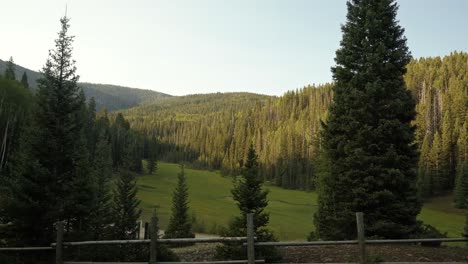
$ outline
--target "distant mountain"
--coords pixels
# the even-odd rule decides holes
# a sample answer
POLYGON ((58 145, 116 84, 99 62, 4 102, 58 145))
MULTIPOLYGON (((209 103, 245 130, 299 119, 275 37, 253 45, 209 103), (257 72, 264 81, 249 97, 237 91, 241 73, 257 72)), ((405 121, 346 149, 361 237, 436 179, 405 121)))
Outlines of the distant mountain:
POLYGON ((270 99, 275 99, 275 96, 271 96, 245 92, 239 92, 221 93, 202 94, 195 94, 183 96, 176 96, 162 100, 156 102, 158 103, 148 103, 122 111, 127 119, 132 123, 137 120, 143 121, 147 118, 162 121, 186 121, 190 122, 199 120, 222 112, 235 113, 254 107, 256 105, 264 105, 270 99))
MULTIPOLYGON (((156 102, 161 99, 172 97, 170 95, 150 90, 133 88, 107 84, 79 83, 79 84, 83 89, 88 100, 92 97, 95 98, 98 110, 105 106, 110 111, 131 108, 142 104, 156 102)), ((24 72, 26 72, 32 90, 37 90, 37 81, 41 75, 40 73, 26 68, 16 64, 16 76, 19 80, 24 72)), ((4 73, 6 66, 6 62, 0 59, 0 73, 4 73)))

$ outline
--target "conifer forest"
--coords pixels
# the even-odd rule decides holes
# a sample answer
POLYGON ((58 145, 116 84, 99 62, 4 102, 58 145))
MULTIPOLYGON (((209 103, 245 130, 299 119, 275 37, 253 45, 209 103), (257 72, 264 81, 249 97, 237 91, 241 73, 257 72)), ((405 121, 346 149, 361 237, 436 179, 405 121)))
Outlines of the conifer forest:
MULTIPOLYGON (((0 247, 50 246, 56 240, 58 224, 64 226, 64 241, 83 241, 143 239, 139 220, 148 221, 144 208, 153 207, 151 215, 157 219, 161 204, 146 205, 152 192, 138 193, 143 188, 154 188, 140 182, 141 176, 159 178, 163 164, 178 164, 177 183, 172 191, 169 221, 157 227, 164 230, 160 238, 173 239, 198 237, 200 230, 213 236, 242 237, 247 235, 247 214, 253 214, 257 241, 279 241, 271 226, 270 186, 312 194, 317 197, 303 203, 311 205, 309 223, 315 227, 302 235, 307 240, 351 240, 357 237, 355 212, 364 212, 365 236, 381 239, 429 238, 446 236, 439 228, 425 223, 419 216, 425 204, 443 197, 446 212, 463 212, 467 215, 464 235, 468 237, 468 49, 452 48, 449 53, 418 57, 400 15, 400 0, 350 0, 339 4, 346 14, 342 21, 332 67, 323 65, 331 74, 329 81, 317 84, 311 80, 300 87, 286 87, 280 95, 266 95, 254 89, 214 93, 203 91, 181 95, 159 92, 157 87, 148 90, 116 85, 82 82, 80 58, 86 50, 78 50, 81 35, 72 30, 81 26, 72 15, 57 16, 54 39, 48 39, 50 49, 38 72, 14 61, 17 54, 0 54, 8 59, 0 60, 0 247), (187 169, 215 172, 233 182, 232 189, 222 197, 236 205, 229 222, 210 231, 203 224, 203 205, 192 206, 191 190, 187 169)), ((111 245, 98 249, 86 246, 66 253, 70 260, 91 261, 147 262, 148 248, 141 244, 119 246, 111 245)), ((245 247, 228 243, 215 246, 212 255, 217 260, 241 260, 247 258, 245 247)), ((21 256, 0 252, 0 263, 55 263, 53 255, 43 253, 21 256)), ((271 247, 264 247, 255 252, 268 262, 292 261, 284 251, 271 247)), ((158 244, 158 261, 187 260, 177 255, 182 245, 167 246, 158 244)), ((287 196, 281 203, 288 206, 287 196)), ((206 193, 211 190, 206 182, 206 193)))

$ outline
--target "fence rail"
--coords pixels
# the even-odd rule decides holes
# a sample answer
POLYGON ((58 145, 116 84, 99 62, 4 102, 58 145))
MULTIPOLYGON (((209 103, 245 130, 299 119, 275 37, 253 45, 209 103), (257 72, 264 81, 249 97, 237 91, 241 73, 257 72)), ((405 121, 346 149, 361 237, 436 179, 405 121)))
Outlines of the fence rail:
POLYGON ((49 250, 53 250, 56 248, 52 247, 9 247, 5 248, 0 248, 0 251, 36 251, 49 250))
MULTIPOLYGON (((309 246, 332 245, 354 244, 358 244, 358 240, 347 240, 343 241, 300 241, 294 242, 296 241, 288 242, 255 242, 254 245, 257 246, 277 246, 281 247, 294 246, 309 246)), ((409 244, 413 243, 436 242, 468 242, 468 238, 430 238, 426 239, 398 239, 376 240, 365 240, 365 244, 409 244)), ((243 243, 244 247, 248 243, 243 243)))
MULTIPOLYGON (((157 242, 161 244, 168 244, 199 243, 214 243, 237 242, 242 242, 247 241, 247 237, 220 237, 218 238, 186 238, 164 239, 158 239, 157 242)), ((104 245, 121 244, 147 244, 151 243, 151 239, 144 239, 142 240, 113 240, 91 241, 67 242, 63 242, 63 246, 70 246, 91 245, 101 245, 106 244, 104 245)), ((51 246, 54 247, 56 246, 56 243, 52 243, 51 246)))
MULTIPOLYGON (((231 260, 229 261, 216 261, 204 262, 206 261, 200 262, 156 262, 159 264, 176 264, 174 263, 181 264, 208 264, 206 263, 213 264, 239 264, 248 263, 248 261, 246 260, 231 260)), ((81 262, 69 261, 65 261, 64 264, 148 264, 148 262, 81 262)), ((254 264, 255 263, 265 263, 265 261, 263 260, 255 260, 254 264)))
MULTIPOLYGON (((157 218, 153 217, 151 220, 150 231, 151 235, 150 239, 136 240, 115 240, 93 241, 63 242, 63 223, 57 223, 57 236, 56 243, 52 243, 50 247, 22 247, 0 248, 0 252, 5 251, 26 251, 55 250, 56 264, 111 264, 115 263, 122 264, 195 264, 235 264, 246 263, 250 264, 259 263, 263 263, 266 261, 259 259, 255 259, 255 247, 270 246, 280 247, 287 246, 309 246, 354 244, 359 246, 359 255, 360 263, 365 264, 367 259, 366 248, 366 244, 403 244, 433 242, 468 242, 468 237, 454 238, 437 238, 415 239, 399 239, 369 240, 365 240, 363 214, 358 212, 356 215, 356 219, 358 235, 357 240, 332 241, 280 242, 255 242, 253 219, 252 213, 247 215, 247 237, 230 237, 208 238, 189 238, 167 239, 158 239, 157 233, 157 218), (156 244, 163 244, 203 243, 225 243, 227 242, 238 242, 247 247, 247 260, 214 261, 198 262, 156 262, 157 256, 156 244), (149 262, 103 262, 63 261, 63 247, 68 246, 95 245, 105 245, 120 244, 150 244, 150 257, 149 262)), ((384 262, 387 263, 411 263, 409 262, 384 262)), ((414 263, 424 263, 422 262, 411 262, 414 263)))

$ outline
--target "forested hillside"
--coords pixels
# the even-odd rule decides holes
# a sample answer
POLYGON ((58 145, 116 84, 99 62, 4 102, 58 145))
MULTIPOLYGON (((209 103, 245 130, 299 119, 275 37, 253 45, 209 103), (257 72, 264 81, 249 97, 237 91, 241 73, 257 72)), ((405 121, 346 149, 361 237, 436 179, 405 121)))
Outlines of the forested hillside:
MULTIPOLYGON (((169 95, 150 90, 132 88, 114 85, 104 84, 82 83, 77 84, 82 88, 88 101, 90 98, 94 97, 96 102, 96 108, 99 110, 104 107, 105 107, 110 111, 129 108, 148 102, 154 102, 162 98, 170 97, 169 95)), ((41 77, 41 73, 28 69, 18 65, 15 65, 16 71, 16 79, 21 80, 23 73, 26 73, 29 85, 32 90, 36 91, 38 87, 37 80, 41 77)), ((4 72, 7 66, 7 62, 0 60, 0 72, 4 72)))
POLYGON ((416 128, 416 140, 420 147, 419 174, 419 183, 421 195, 426 197, 441 194, 456 188, 457 206, 466 207, 466 197, 468 197, 468 171, 467 167, 468 159, 467 153, 468 147, 468 53, 454 53, 445 57, 423 58, 410 62, 405 78, 407 85, 412 92, 418 103, 416 107, 417 115, 415 122, 416 128))
POLYGON ((242 165, 248 147, 252 142, 258 151, 261 173, 265 179, 283 187, 309 189, 313 187, 313 169, 311 161, 314 156, 314 139, 332 96, 330 85, 315 87, 309 86, 299 90, 289 92, 280 98, 241 93, 198 95, 174 98, 157 105, 147 105, 127 110, 123 113, 131 123, 133 128, 156 136, 161 144, 161 158, 174 162, 182 160, 193 161, 196 166, 221 169, 226 173, 237 173, 242 165))
MULTIPOLYGON (((195 166, 219 169, 226 173, 237 173, 245 157, 248 144, 253 142, 258 152, 261 172, 265 180, 286 188, 310 189, 314 188, 314 162, 317 145, 316 136, 332 98, 331 84, 319 86, 308 86, 298 90, 288 92, 280 97, 265 97, 243 94, 221 94, 199 95, 174 98, 155 104, 146 105, 126 110, 124 114, 134 128, 157 137, 161 145, 160 158, 174 162, 184 160, 193 161, 195 166)), ((412 93, 417 101, 416 142, 420 146, 421 153, 419 180, 424 196, 430 196, 453 190, 458 175, 458 190, 461 196, 467 197, 468 188, 466 172, 467 154, 468 72, 468 53, 455 53, 445 57, 424 58, 411 61, 407 67, 408 71, 405 77, 407 87, 412 93)))

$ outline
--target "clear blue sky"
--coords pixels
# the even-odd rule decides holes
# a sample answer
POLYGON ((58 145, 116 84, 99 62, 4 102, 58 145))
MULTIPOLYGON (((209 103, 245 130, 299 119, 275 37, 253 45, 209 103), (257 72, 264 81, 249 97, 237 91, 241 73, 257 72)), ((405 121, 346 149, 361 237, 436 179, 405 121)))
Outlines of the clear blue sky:
MULTIPOLYGON (((34 70, 39 70, 45 62, 48 50, 52 48, 59 28, 59 21, 68 3, 68 14, 71 19, 71 33, 76 36, 74 47, 74 56, 82 81, 114 84, 155 90, 175 95, 212 92, 245 91, 276 95, 313 83, 331 82, 330 66, 334 65, 334 56, 341 37, 340 24, 345 22, 346 0, 132 0, 16 0, 2 2, 0 58, 6 60, 11 54, 17 63, 34 70)), ((414 57, 427 56, 443 56, 455 50, 468 51, 468 0, 400 0, 399 20, 401 25, 405 28, 409 46, 414 57)))

